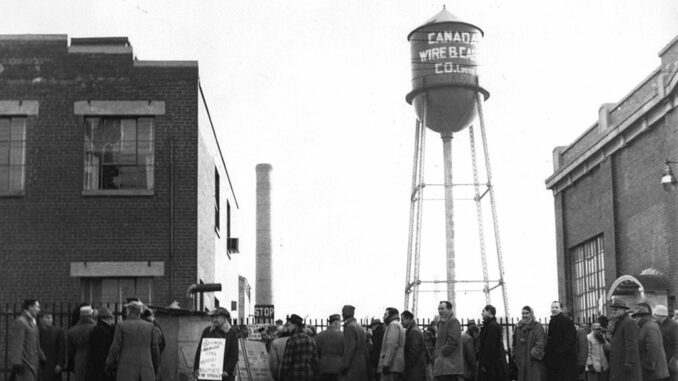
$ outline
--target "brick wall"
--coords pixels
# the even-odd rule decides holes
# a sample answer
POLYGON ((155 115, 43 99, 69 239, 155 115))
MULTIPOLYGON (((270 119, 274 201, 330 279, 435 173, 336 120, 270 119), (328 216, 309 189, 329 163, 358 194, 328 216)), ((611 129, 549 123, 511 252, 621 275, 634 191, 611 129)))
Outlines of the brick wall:
POLYGON ((23 197, 0 197, 0 293, 0 299, 10 301, 33 295, 45 302, 71 301, 80 299, 79 279, 69 277, 69 263, 73 261, 165 261, 165 276, 154 280, 153 303, 164 304, 176 299, 185 305, 185 288, 196 281, 197 223, 196 201, 197 187, 197 65, 135 66, 132 54, 84 54, 68 53, 66 40, 34 40, 0 40, 0 100, 36 100, 40 102, 39 116, 28 118, 27 131, 25 193, 23 197), (83 197, 83 117, 73 114, 73 102, 83 100, 153 100, 166 102, 166 113, 155 118, 155 191, 153 196, 117 197, 83 197), (170 265, 169 141, 172 137, 174 141, 174 259, 172 263, 173 292, 169 295, 170 265))

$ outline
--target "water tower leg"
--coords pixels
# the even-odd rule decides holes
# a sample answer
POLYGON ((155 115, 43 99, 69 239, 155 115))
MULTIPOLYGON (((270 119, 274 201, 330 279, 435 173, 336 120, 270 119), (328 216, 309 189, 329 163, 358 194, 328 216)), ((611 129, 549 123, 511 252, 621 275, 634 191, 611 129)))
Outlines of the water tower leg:
POLYGON ((443 141, 444 167, 445 212, 446 242, 447 278, 447 296, 449 301, 456 307, 455 300, 456 300, 455 289, 455 266, 454 235, 453 181, 452 160, 452 132, 442 132, 441 137, 443 141))
POLYGON ((409 310, 410 306, 409 302, 413 293, 413 288, 414 282, 412 271, 415 238, 416 224, 415 217, 417 214, 417 201, 419 158, 420 142, 419 138, 420 134, 421 124, 419 120, 416 120, 415 135, 414 154, 412 170, 412 185, 411 190, 409 226, 408 235, 407 263, 406 270, 406 276, 405 295, 404 306, 405 310, 409 310))

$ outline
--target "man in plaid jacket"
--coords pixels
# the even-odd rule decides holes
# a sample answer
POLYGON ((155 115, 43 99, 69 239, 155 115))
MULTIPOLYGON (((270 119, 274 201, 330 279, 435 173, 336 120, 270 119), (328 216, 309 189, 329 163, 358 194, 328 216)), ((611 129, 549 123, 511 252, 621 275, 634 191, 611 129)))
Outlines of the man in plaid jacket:
POLYGON ((280 380, 285 381, 314 381, 317 375, 317 368, 318 356, 317 347, 315 341, 304 332, 304 327, 303 318, 293 313, 288 319, 288 323, 293 334, 287 341, 284 352, 280 380))

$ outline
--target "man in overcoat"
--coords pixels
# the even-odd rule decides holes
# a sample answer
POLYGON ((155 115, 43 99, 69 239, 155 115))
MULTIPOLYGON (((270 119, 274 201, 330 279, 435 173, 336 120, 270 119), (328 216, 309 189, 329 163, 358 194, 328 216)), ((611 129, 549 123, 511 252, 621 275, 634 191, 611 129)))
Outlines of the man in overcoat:
POLYGON ((371 318, 368 334, 368 374, 369 381, 379 381, 379 376, 377 372, 380 352, 384 334, 384 326, 379 318, 371 318))
POLYGON ((638 345, 639 343, 639 329, 635 322, 628 315, 628 308, 625 301, 614 299, 609 308, 615 320, 614 329, 612 336, 610 359, 610 381, 638 381, 642 380, 642 375, 638 345))
POLYGON ((91 306, 86 305, 80 308, 80 318, 77 324, 69 329, 67 337, 67 342, 69 363, 72 363, 72 369, 68 369, 75 374, 75 381, 86 381, 86 370, 88 363, 88 356, 91 334, 93 329, 96 324, 93 318, 93 310, 91 306))
POLYGON ((426 376, 425 347, 423 340, 423 335, 420 329, 417 325, 411 312, 406 310, 401 315, 402 324, 405 329, 405 347, 404 352, 405 360, 403 377, 403 381, 419 381, 424 380, 426 376))
POLYGON ((637 304, 637 309, 633 315, 633 319, 637 319, 637 323, 639 327, 639 350, 640 360, 643 377, 643 381, 648 381, 663 380, 669 376, 666 358, 664 351, 662 335, 658 325, 651 319, 652 313, 651 307, 645 301, 637 304))
POLYGON ((284 352, 281 370, 281 380, 286 381, 315 381, 318 373, 318 354, 315 341, 305 332, 303 319, 299 315, 293 314, 287 319, 293 333, 287 341, 284 352))
POLYGON ((114 333, 114 317, 110 310, 105 305, 98 308, 96 327, 95 325, 91 331, 88 355, 88 361, 86 369, 86 381, 110 381, 114 380, 114 373, 106 372, 106 361, 108 353, 113 341, 114 333))
POLYGON ((354 317, 355 311, 355 307, 346 304, 342 309, 342 316, 344 323, 342 366, 340 370, 340 379, 348 381, 367 381, 367 345, 365 332, 361 326, 357 323, 354 317))
POLYGON ((546 349, 544 360, 546 367, 548 381, 573 381, 576 377, 577 368, 576 345, 577 339, 575 326, 571 319, 565 316, 562 311, 562 305, 558 300, 551 303, 551 318, 549 322, 548 329, 546 349))
POLYGON ((669 377, 667 381, 678 381, 678 322, 672 319, 668 315, 668 310, 666 306, 662 305, 657 305, 654 309, 654 315, 662 334, 664 350, 666 356, 669 373, 669 377))
POLYGON ((114 338, 106 362, 107 370, 115 369, 117 381, 137 380, 142 381, 154 381, 158 369, 159 359, 159 342, 153 324, 141 319, 141 314, 145 305, 138 301, 131 301, 125 305, 127 312, 127 319, 116 324, 114 331, 114 338))
POLYGON ((53 316, 51 312, 46 310, 41 310, 39 318, 40 346, 45 356, 45 361, 41 363, 40 372, 40 381, 62 381, 61 373, 66 365, 66 345, 65 332, 61 327, 53 326, 53 316))
POLYGON ((327 329, 317 335, 316 342, 318 348, 319 358, 319 381, 337 381, 339 378, 339 373, 342 365, 343 349, 343 334, 340 329, 341 325, 341 316, 337 314, 333 314, 328 318, 329 325, 327 329))
POLYGON ((464 375, 463 350, 461 338, 461 329, 459 321, 454 316, 452 303, 448 301, 441 301, 438 306, 439 318, 437 335, 435 345, 435 356, 433 370, 433 375, 437 381, 456 381, 464 375))
POLYGON ((403 327, 400 323, 400 318, 398 310, 392 307, 388 307, 385 311, 384 316, 385 331, 381 349, 378 367, 378 372, 380 375, 380 381, 396 381, 401 379, 404 369, 404 359, 405 331, 403 327))
POLYGON ((8 362, 11 366, 11 370, 15 381, 37 381, 38 377, 40 363, 45 357, 40 347, 39 334, 39 330, 36 319, 40 311, 40 305, 38 301, 34 299, 26 299, 23 303, 23 311, 16 319, 12 325, 9 334, 8 348, 9 352, 8 362))
POLYGON ((482 311, 483 325, 480 332, 479 341, 478 366, 478 381, 505 381, 507 378, 507 367, 505 350, 503 344, 501 327, 497 322, 495 317, 496 311, 495 307, 491 305, 486 305, 482 311))

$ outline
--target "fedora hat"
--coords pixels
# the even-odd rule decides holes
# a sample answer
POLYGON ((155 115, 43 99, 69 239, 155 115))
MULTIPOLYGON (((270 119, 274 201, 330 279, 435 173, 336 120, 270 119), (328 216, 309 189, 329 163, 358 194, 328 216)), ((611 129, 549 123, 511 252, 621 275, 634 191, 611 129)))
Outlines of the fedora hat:
POLYGON ((617 299, 613 299, 609 307, 609 308, 614 309, 623 309, 628 310, 629 308, 623 300, 617 299))
POLYGON ((638 303, 637 307, 633 314, 631 315, 634 317, 639 317, 652 315, 652 309, 651 307, 648 303, 644 302, 640 302, 642 303, 638 303))

